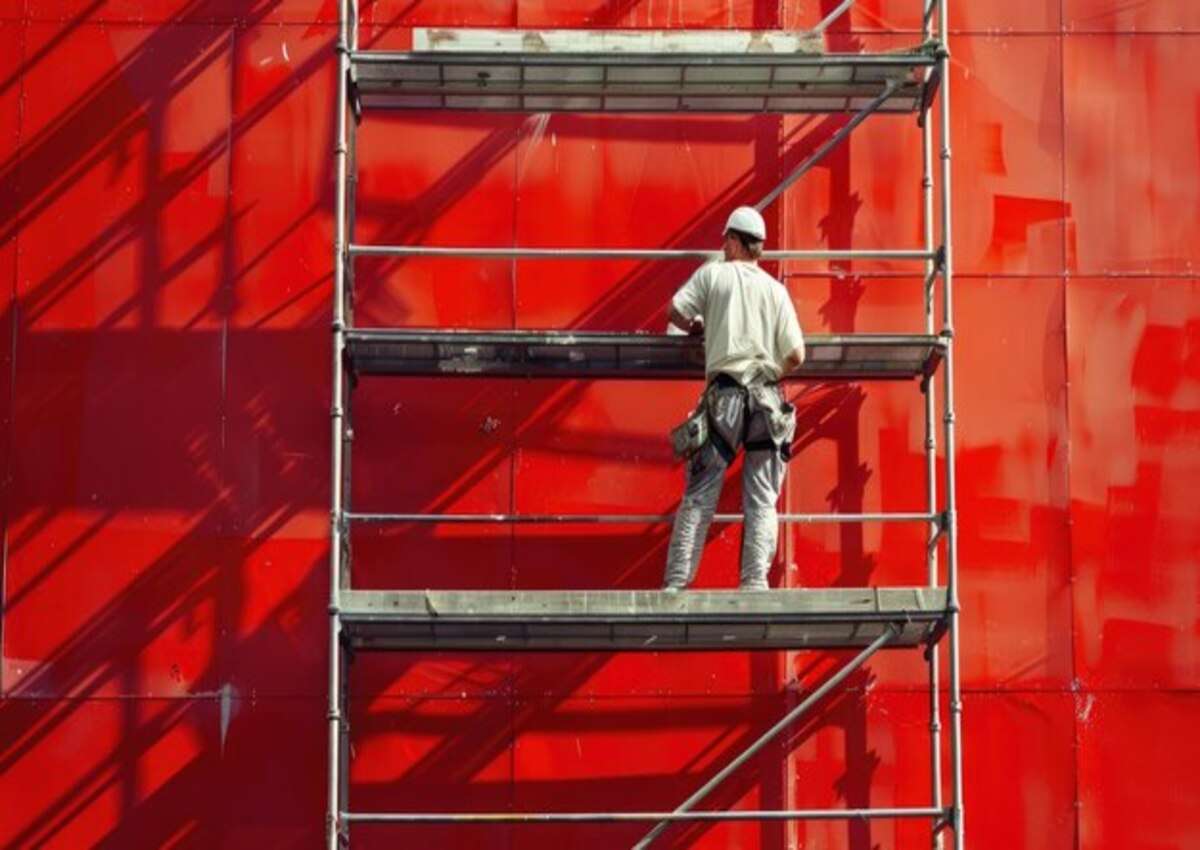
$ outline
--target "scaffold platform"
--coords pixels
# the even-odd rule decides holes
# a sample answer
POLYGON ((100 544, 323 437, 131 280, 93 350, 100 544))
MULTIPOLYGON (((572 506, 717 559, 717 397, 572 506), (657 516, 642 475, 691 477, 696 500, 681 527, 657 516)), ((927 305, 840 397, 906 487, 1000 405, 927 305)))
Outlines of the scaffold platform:
MULTIPOLYGON (((528 378, 703 379, 705 359, 702 341, 693 337, 653 334, 545 331, 469 331, 370 329, 357 328, 346 332, 348 366, 357 375, 422 376, 480 376, 528 378)), ((803 366, 789 377, 817 380, 909 379, 932 375, 941 359, 945 344, 938 336, 857 334, 834 336, 813 335, 806 338, 807 357, 803 366)))
POLYGON ((389 650, 710 650, 850 648, 868 646, 893 623, 900 628, 889 646, 912 647, 931 640, 946 615, 946 590, 928 587, 890 588, 845 588, 663 592, 642 590, 442 591, 346 590, 339 595, 344 638, 353 649, 389 650))
POLYGON ((886 88, 889 96, 876 109, 884 113, 917 113, 924 108, 937 84, 938 44, 930 41, 915 48, 881 53, 825 53, 821 39, 790 32, 682 31, 652 32, 416 29, 412 51, 355 51, 349 56, 354 94, 363 109, 414 109, 543 112, 726 112, 823 113, 856 112, 868 106, 886 88))

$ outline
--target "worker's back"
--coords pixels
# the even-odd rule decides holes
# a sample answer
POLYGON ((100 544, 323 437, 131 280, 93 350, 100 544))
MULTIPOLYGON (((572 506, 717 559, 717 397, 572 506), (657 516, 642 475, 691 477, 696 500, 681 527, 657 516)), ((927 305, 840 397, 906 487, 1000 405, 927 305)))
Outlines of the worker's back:
POLYGON ((703 316, 705 329, 706 372, 710 380, 721 372, 743 383, 759 380, 776 381, 782 376, 782 364, 790 353, 803 345, 803 339, 793 305, 784 286, 752 261, 723 261, 708 264, 697 271, 675 296, 674 306, 684 316, 703 316))

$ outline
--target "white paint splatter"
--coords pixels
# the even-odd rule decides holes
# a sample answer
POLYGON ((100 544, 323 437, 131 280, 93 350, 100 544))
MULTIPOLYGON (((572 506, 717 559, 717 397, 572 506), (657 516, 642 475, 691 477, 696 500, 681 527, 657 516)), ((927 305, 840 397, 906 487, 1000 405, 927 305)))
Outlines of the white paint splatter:
POLYGON ((1085 724, 1089 721, 1095 702, 1095 698, 1093 694, 1085 694, 1081 700, 1077 698, 1077 719, 1079 723, 1085 724))
POLYGON ((219 714, 220 748, 221 754, 223 757, 228 730, 232 715, 232 708, 234 693, 232 686, 228 682, 220 688, 219 714))
POLYGON ((529 116, 526 120, 529 142, 525 149, 518 171, 517 182, 521 183, 529 162, 533 155, 533 149, 538 146, 545 134, 550 120, 550 113, 538 113, 529 116))

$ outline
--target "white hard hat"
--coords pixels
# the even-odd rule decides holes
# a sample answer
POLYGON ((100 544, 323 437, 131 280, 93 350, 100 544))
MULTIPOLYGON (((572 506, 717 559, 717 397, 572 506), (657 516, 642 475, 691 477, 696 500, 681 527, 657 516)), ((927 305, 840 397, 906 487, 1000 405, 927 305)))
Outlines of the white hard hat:
POLYGON ((766 228, 764 220, 760 213, 752 207, 742 206, 732 212, 726 224, 725 231, 735 230, 758 241, 766 241, 766 228))

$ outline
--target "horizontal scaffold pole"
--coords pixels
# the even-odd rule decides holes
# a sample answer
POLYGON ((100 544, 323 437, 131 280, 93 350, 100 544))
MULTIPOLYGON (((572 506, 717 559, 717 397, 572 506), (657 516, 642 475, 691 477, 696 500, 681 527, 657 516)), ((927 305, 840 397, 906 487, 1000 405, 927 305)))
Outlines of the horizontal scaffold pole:
POLYGON ((391 812, 357 813, 350 812, 342 813, 341 821, 351 823, 429 824, 446 823, 548 823, 674 821, 721 821, 850 820, 911 818, 944 818, 946 810, 934 808, 869 808, 865 809, 750 810, 683 812, 551 812, 529 813, 502 812, 488 813, 407 813, 391 812))
MULTIPOLYGON (((345 515, 347 521, 369 523, 486 524, 490 523, 521 524, 627 524, 662 523, 673 521, 674 514, 492 514, 382 513, 350 512, 345 515)), ((798 523, 929 522, 937 520, 940 514, 915 513, 812 514, 777 514, 778 521, 786 523, 798 523)), ((721 523, 736 523, 744 520, 744 514, 716 514, 712 520, 721 523)))
POLYGON ((936 65, 937 57, 924 50, 918 53, 834 53, 781 55, 768 53, 635 53, 591 52, 564 54, 501 51, 449 52, 441 55, 408 51, 374 50, 356 50, 349 53, 350 61, 364 65, 381 64, 426 64, 443 63, 493 65, 502 60, 521 65, 558 67, 594 64, 601 65, 647 67, 657 65, 675 67, 687 63, 709 66, 726 66, 771 65, 797 67, 842 67, 906 69, 936 65))
MULTIPOLYGON (((461 258, 481 259, 528 260, 710 260, 720 256, 720 251, 693 249, 568 248, 479 247, 475 246, 409 246, 353 244, 349 248, 350 256, 461 258)), ((854 261, 877 260, 928 262, 936 257, 936 253, 918 249, 850 249, 844 250, 769 250, 763 252, 762 260, 854 261)))

